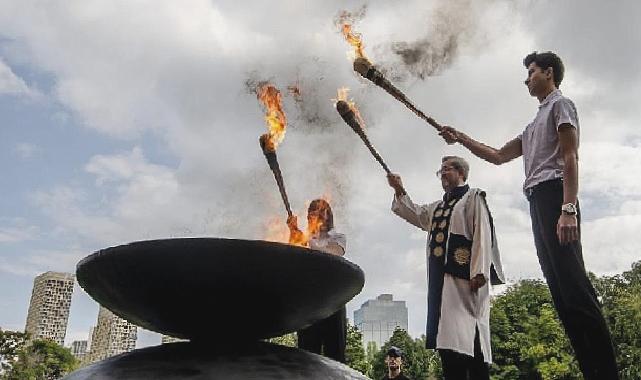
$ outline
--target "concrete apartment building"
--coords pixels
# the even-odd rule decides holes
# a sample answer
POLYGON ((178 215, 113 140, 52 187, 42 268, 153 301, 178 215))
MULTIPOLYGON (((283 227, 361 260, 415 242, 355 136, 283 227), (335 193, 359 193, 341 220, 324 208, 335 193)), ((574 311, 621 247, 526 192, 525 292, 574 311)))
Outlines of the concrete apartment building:
POLYGON ((34 284, 28 312, 25 330, 31 337, 31 339, 49 339, 61 345, 65 344, 64 343, 75 280, 74 274, 54 272, 46 272, 34 278, 34 284))
POLYGON ((354 321, 356 326, 362 334, 364 347, 367 348, 368 342, 375 342, 376 348, 380 348, 392 335, 397 326, 407 331, 408 327, 408 311, 405 301, 395 301, 392 294, 382 294, 373 300, 369 300, 362 304, 361 308, 354 311, 354 321))
POLYGON ((86 340, 81 340, 79 341, 74 341, 71 343, 70 350, 73 356, 81 362, 81 363, 84 362, 87 353, 88 341, 86 340))
POLYGON ((115 315, 107 309, 101 306, 99 310, 97 325, 93 330, 93 334, 91 338, 91 347, 88 355, 89 359, 87 362, 92 363, 119 354, 131 351, 135 349, 137 337, 137 326, 115 315))

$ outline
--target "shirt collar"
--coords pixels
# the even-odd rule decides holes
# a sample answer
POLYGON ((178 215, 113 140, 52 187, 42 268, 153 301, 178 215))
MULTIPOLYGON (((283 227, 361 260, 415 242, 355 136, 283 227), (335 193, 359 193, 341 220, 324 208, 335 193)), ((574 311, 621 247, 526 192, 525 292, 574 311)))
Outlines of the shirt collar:
POLYGON ((444 201, 448 201, 452 199, 458 199, 462 197, 469 189, 469 185, 465 184, 466 185, 459 186, 444 194, 443 199, 444 201))
POLYGON ((544 100, 539 104, 539 108, 543 107, 553 99, 554 99, 562 95, 561 91, 559 89, 555 89, 555 90, 548 94, 544 100))

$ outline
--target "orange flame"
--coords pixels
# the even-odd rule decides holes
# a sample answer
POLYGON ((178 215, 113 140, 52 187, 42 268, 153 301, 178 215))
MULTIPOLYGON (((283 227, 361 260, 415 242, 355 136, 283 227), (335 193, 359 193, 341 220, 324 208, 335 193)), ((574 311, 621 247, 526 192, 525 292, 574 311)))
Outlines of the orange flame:
MULTIPOLYGON (((308 213, 306 231, 303 231, 299 228, 291 229, 284 223, 280 217, 270 217, 266 223, 264 240, 273 241, 304 247, 309 247, 309 240, 320 232, 323 227, 325 219, 322 215, 326 215, 325 207, 330 203, 320 202, 312 213, 308 213)), ((321 198, 328 201, 329 197, 325 195, 321 198)), ((307 209, 310 203, 309 201, 307 209)))
POLYGON ((257 88, 257 96, 266 109, 266 114, 265 119, 267 124, 270 143, 269 145, 275 150, 278 144, 281 143, 284 138, 287 124, 287 119, 282 107, 282 99, 280 91, 277 88, 270 84, 263 84, 257 88))
POLYGON ((358 109, 354 101, 348 99, 349 88, 343 87, 338 89, 337 94, 337 99, 332 99, 335 103, 339 101, 343 101, 347 103, 354 113, 357 120, 359 124, 364 130, 365 124, 358 109))
POLYGON ((342 28, 342 32, 346 40, 350 45, 354 47, 355 58, 366 58, 364 51, 364 45, 360 34, 352 31, 352 25, 348 23, 343 23, 342 28))
POLYGON ((290 231, 290 235, 289 237, 288 244, 293 245, 299 246, 306 247, 308 246, 308 242, 309 240, 307 234, 299 230, 292 230, 294 231, 290 231))
POLYGON ((288 241, 289 237, 289 230, 283 222, 282 217, 276 216, 272 216, 266 221, 264 230, 265 232, 263 239, 269 241, 279 242, 283 243, 288 241))
POLYGON ((269 217, 265 225, 265 231, 264 240, 290 244, 298 246, 307 247, 309 239, 309 234, 298 229, 296 230, 290 230, 287 225, 283 221, 281 217, 277 216, 269 217))

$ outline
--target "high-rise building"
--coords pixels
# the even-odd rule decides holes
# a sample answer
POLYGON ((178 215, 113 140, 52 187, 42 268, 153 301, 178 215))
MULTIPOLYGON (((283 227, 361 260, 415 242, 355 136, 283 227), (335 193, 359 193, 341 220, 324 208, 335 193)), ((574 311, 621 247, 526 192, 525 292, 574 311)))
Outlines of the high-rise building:
POLYGON ((88 341, 86 340, 81 340, 79 341, 73 341, 71 344, 70 348, 72 355, 81 362, 83 362, 87 353, 87 347, 88 341))
POLYGON ((135 349, 137 337, 137 326, 136 326, 117 316, 107 309, 101 306, 99 311, 97 325, 93 330, 93 335, 91 339, 91 348, 89 354, 89 362, 95 362, 119 354, 131 351, 135 349))
POLYGON ((54 272, 46 272, 34 278, 34 284, 26 322, 25 332, 29 334, 31 339, 50 339, 61 345, 64 344, 75 278, 74 274, 54 272))
POLYGON ((408 327, 408 312, 405 301, 393 301, 393 294, 381 294, 374 300, 369 300, 362 304, 361 308, 354 311, 354 321, 356 326, 362 334, 364 347, 367 347, 369 342, 374 342, 379 349, 392 335, 395 329, 398 327, 407 331, 408 327))

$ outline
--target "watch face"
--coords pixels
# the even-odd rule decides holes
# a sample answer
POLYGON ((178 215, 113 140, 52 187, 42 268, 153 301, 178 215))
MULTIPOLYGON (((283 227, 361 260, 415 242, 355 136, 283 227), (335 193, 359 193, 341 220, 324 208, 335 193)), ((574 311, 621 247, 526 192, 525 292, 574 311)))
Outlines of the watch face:
POLYGON ((575 205, 571 203, 570 203, 562 205, 561 210, 566 213, 569 214, 576 214, 577 212, 575 205))

